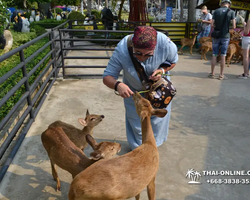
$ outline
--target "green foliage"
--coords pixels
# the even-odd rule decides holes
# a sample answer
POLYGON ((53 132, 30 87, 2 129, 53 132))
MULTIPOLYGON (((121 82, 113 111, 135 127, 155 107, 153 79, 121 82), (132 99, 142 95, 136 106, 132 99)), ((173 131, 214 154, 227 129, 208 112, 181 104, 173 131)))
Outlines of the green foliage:
POLYGON ((45 33, 46 32, 45 28, 41 26, 34 23, 35 24, 31 24, 30 28, 32 32, 35 32, 37 36, 39 36, 45 33))
POLYGON ((6 19, 7 20, 8 20, 10 15, 8 14, 7 13, 7 3, 3 1, 3 2, 0 0, 0 35, 2 35, 4 31, 4 29, 7 25, 6 19))
POLYGON ((96 19, 101 19, 101 11, 95 10, 91 10, 91 15, 95 15, 96 19))
POLYGON ((13 39, 14 37, 13 41, 13 45, 12 49, 17 48, 15 47, 21 46, 21 45, 26 43, 33 39, 35 39, 37 36, 35 32, 30 32, 26 33, 18 32, 11 31, 12 33, 13 39))
POLYGON ((69 14, 68 19, 73 20, 84 20, 85 18, 86 17, 79 12, 77 11, 73 11, 69 14))
POLYGON ((39 9, 38 8, 38 3, 35 1, 31 2, 30 0, 28 3, 28 6, 29 4, 31 8, 39 9))
MULTIPOLYGON (((1 99, 23 78, 22 71, 20 68, 18 71, 2 84, 0 86, 0 99, 1 99)), ((18 101, 24 93, 25 89, 23 85, 21 88, 17 90, 13 96, 5 103, 5 105, 0 108, 0 120, 2 120, 6 115, 18 101)), ((16 54, 11 57, 0 64, 0 77, 4 75, 18 64, 20 63, 20 59, 18 54, 16 54)), ((41 40, 32 45, 25 49, 24 50, 25 58, 29 57, 31 55, 36 51, 43 46, 49 41, 48 38, 45 38, 41 40)), ((28 72, 33 69, 38 62, 50 51, 50 48, 48 47, 37 56, 28 63, 26 64, 27 72, 28 72)), ((31 85, 37 77, 47 64, 50 58, 50 57, 45 60, 45 61, 35 72, 29 79, 29 84, 31 85)))
MULTIPOLYGON (((24 1, 22 0, 1 0, 6 2, 8 7, 15 7, 19 9, 21 9, 25 8, 24 5, 24 1)), ((27 8, 32 8, 32 4, 35 8, 37 7, 38 9, 38 4, 41 3, 51 2, 51 0, 27 0, 26 2, 27 8)))
POLYGON ((59 21, 55 19, 46 19, 36 22, 32 22, 30 26, 31 29, 35 26, 39 25, 40 26, 44 28, 44 29, 48 29, 53 28, 65 22, 67 20, 61 20, 59 21))
POLYGON ((115 8, 117 4, 117 0, 111 0, 111 6, 112 10, 115 10, 115 8))
POLYGON ((53 8, 53 14, 55 12, 56 13, 60 13, 64 11, 60 8, 53 8))
POLYGON ((148 15, 149 21, 149 22, 153 22, 154 21, 154 17, 150 15, 148 15))
MULTIPOLYGON (((79 12, 77 11, 73 11, 69 14, 68 19, 70 20, 84 20, 85 18, 86 17, 79 12)), ((85 22, 83 21, 81 22, 79 21, 78 24, 82 24, 85 22)))
POLYGON ((53 3, 56 5, 67 5, 65 6, 72 5, 80 5, 80 0, 53 0, 53 3))

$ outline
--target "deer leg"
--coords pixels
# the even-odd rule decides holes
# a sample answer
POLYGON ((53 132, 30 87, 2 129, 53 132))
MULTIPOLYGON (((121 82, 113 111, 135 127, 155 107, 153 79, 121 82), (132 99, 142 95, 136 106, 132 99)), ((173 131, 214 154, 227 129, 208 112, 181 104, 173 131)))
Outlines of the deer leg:
POLYGON ((155 200, 155 176, 150 182, 147 187, 148 199, 151 200, 155 200))
POLYGON ((52 175, 54 179, 57 183, 56 191, 57 189, 57 191, 61 191, 60 181, 58 175, 56 168, 56 166, 54 162, 50 159, 52 171, 52 175))
POLYGON ((139 194, 135 196, 135 199, 138 200, 140 199, 140 192, 139 194))
POLYGON ((204 59, 207 60, 206 55, 206 54, 209 50, 210 49, 206 49, 204 52, 204 59))
POLYGON ((227 58, 229 59, 226 59, 227 63, 227 67, 229 67, 229 63, 230 65, 231 63, 232 56, 231 55, 227 58))
POLYGON ((190 53, 192 56, 192 50, 193 46, 190 46, 190 53))
POLYGON ((180 50, 179 50, 182 55, 183 53, 183 51, 182 51, 185 46, 184 44, 183 46, 181 46, 180 50))

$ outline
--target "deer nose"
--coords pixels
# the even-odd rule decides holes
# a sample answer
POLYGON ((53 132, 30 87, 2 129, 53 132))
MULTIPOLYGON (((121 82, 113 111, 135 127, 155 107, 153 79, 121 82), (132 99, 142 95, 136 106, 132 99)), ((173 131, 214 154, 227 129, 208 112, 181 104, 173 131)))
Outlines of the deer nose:
POLYGON ((101 115, 101 118, 104 118, 104 115, 101 115))

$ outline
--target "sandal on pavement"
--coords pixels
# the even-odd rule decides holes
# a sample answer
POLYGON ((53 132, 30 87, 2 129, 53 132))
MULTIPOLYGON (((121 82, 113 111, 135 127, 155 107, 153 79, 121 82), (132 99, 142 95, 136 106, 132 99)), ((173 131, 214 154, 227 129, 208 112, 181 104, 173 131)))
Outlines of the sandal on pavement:
POLYGON ((214 79, 215 78, 215 74, 214 76, 211 72, 208 76, 210 78, 214 79))
POLYGON ((221 80, 227 80, 228 78, 228 77, 224 75, 220 75, 218 79, 221 80))
POLYGON ((244 73, 238 76, 239 79, 247 79, 248 78, 248 74, 246 77, 245 74, 244 73))

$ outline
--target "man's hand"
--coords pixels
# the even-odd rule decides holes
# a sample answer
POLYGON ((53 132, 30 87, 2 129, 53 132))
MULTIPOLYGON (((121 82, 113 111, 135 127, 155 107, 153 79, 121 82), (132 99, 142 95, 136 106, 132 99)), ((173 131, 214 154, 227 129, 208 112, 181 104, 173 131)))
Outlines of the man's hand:
POLYGON ((134 94, 132 90, 130 90, 130 89, 126 84, 122 83, 121 83, 117 86, 117 90, 120 96, 124 98, 127 98, 134 94))

